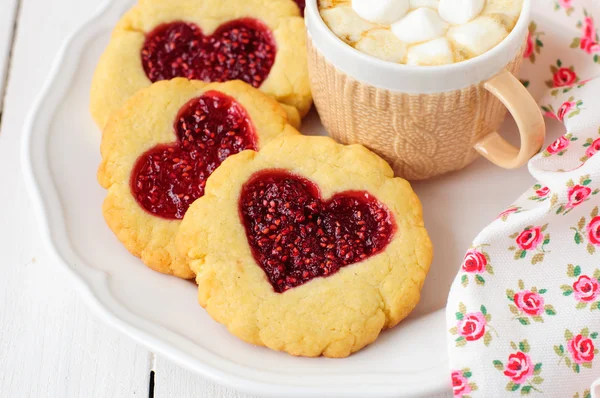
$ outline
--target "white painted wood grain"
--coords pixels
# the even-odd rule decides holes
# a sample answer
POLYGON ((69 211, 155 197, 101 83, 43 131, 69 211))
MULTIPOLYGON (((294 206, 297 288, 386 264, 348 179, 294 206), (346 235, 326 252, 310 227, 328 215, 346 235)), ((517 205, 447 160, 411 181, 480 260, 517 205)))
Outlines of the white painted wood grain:
MULTIPOLYGON (((228 389, 209 381, 204 380, 193 373, 176 365, 164 358, 157 357, 155 387, 155 398, 176 398, 183 397, 206 398, 257 398, 257 397, 238 392, 228 389)), ((451 398, 453 394, 449 393, 424 398, 451 398)))
POLYGON ((183 397, 206 398, 253 398, 253 396, 237 392, 201 378, 196 374, 189 371, 173 363, 168 360, 158 356, 156 361, 155 394, 155 398, 176 398, 183 397))
MULTIPOLYGON (((68 277, 49 261, 42 248, 36 222, 29 210, 30 203, 25 191, 20 169, 19 149, 24 121, 34 99, 38 95, 59 47, 68 34, 98 7, 100 0, 22 0, 0 135, 0 397, 148 397, 149 352, 102 323, 85 307, 71 287, 68 277)), ((5 5, 13 0, 0 0, 0 29, 4 30, 4 18, 5 5)))
POLYGON ((2 0, 0 7, 0 108, 1 110, 3 95, 4 97, 5 81, 7 71, 9 55, 13 38, 13 34, 18 5, 20 0, 2 0))

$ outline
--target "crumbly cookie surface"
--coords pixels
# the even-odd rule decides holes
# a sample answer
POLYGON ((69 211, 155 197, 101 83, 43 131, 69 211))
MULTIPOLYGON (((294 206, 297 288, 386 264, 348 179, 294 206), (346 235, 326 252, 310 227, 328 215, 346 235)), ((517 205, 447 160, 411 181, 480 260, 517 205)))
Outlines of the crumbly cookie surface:
POLYGON ((182 256, 188 257, 199 287, 199 302, 215 320, 227 326, 230 332, 247 342, 302 356, 346 357, 376 340, 382 329, 393 327, 408 315, 416 305, 432 259, 432 247, 423 223, 421 204, 407 181, 394 177, 388 164, 362 146, 343 146, 326 137, 291 136, 273 141, 259 152, 244 152, 230 158, 211 176, 204 196, 190 207, 178 232, 177 246, 182 256), (318 277, 278 294, 253 255, 239 209, 239 201, 244 185, 258 173, 273 169, 286 171, 310 180, 319 188, 322 200, 326 200, 341 192, 366 191, 384 205, 393 216, 397 230, 384 250, 364 260, 344 267, 328 277, 318 277))
POLYGON ((157 217, 142 207, 132 192, 132 173, 140 157, 148 151, 163 144, 168 145, 177 141, 174 124, 181 109, 193 99, 211 92, 221 93, 235 100, 246 112, 255 132, 257 149, 282 134, 299 134, 287 122, 285 113, 276 101, 246 84, 238 81, 222 83, 206 83, 177 78, 169 81, 158 82, 134 95, 109 121, 104 132, 101 145, 102 161, 98 171, 98 181, 108 191, 103 206, 103 214, 109 227, 132 254, 141 258, 146 265, 157 271, 188 279, 193 278, 194 274, 189 268, 187 259, 179 255, 175 247, 174 239, 181 224, 180 220, 157 217))
POLYGON ((301 119, 310 109, 312 102, 308 77, 304 21, 299 15, 298 6, 291 0, 178 0, 170 1, 142 0, 122 17, 112 33, 111 39, 99 62, 92 81, 90 109, 92 116, 100 128, 104 127, 111 114, 117 110, 136 92, 152 83, 147 75, 141 60, 141 53, 148 34, 161 25, 180 21, 195 24, 207 38, 228 22, 246 18, 254 19, 265 25, 271 31, 276 47, 276 56, 267 78, 260 85, 260 90, 278 100, 284 106, 291 124, 298 125, 301 119))

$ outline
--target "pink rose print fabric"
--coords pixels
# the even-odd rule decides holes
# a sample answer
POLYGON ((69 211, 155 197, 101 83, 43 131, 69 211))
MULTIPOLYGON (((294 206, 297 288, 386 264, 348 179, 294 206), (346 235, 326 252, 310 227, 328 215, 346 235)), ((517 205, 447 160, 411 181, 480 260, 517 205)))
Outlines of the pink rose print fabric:
POLYGON ((574 295, 575 299, 583 303, 594 302, 600 294, 600 285, 598 279, 584 275, 579 277, 577 281, 573 283, 573 290, 575 293, 574 295))
POLYGON ((539 316, 544 310, 544 301, 543 297, 539 294, 535 292, 529 291, 523 291, 515 294, 513 298, 517 308, 522 311, 526 314, 532 316, 539 316))
POLYGON ((456 347, 461 347, 465 346, 470 342, 476 342, 481 340, 485 346, 489 346, 492 340, 492 330, 495 334, 494 328, 490 324, 492 317, 485 306, 481 305, 479 311, 468 313, 466 307, 463 303, 459 303, 458 312, 455 313, 455 317, 457 322, 456 326, 450 329, 450 333, 453 335, 457 335, 455 342, 456 347))
POLYGON ((534 0, 533 17, 526 40, 522 81, 538 101, 548 123, 563 123, 565 132, 560 136, 549 137, 542 151, 529 162, 529 171, 537 182, 511 205, 507 205, 494 221, 477 236, 465 254, 450 293, 446 310, 448 345, 451 369, 449 379, 455 397, 502 397, 519 396, 600 398, 600 154, 600 38, 598 31, 600 20, 600 0, 534 0))
POLYGON ((471 397, 471 393, 478 389, 477 385, 469 380, 472 376, 471 370, 467 368, 465 369, 452 371, 451 375, 453 392, 454 397, 467 398, 471 397))
POLYGON ((467 253, 461 268, 468 273, 480 274, 485 272, 487 264, 487 259, 485 255, 479 251, 474 249, 470 249, 467 253))
MULTIPOLYGON (((588 54, 597 54, 600 50, 599 38, 598 35, 593 17, 587 14, 589 13, 585 9, 583 21, 578 23, 578 27, 582 28, 582 34, 580 38, 575 38, 571 47, 575 47, 579 46, 579 48, 588 54)), ((597 57, 594 57, 594 61, 597 62, 598 61, 597 57)))
POLYGON ((556 315, 556 311, 553 305, 547 303, 544 297, 548 292, 547 288, 539 289, 536 287, 526 288, 523 280, 518 280, 518 290, 506 289, 506 296, 509 302, 508 307, 511 313, 514 315, 512 319, 519 322, 522 325, 529 325, 533 322, 538 322, 543 323, 546 316, 552 316, 556 315))
POLYGON ((481 247, 471 249, 467 252, 463 261, 461 268, 464 273, 461 278, 461 284, 466 287, 471 281, 481 285, 485 285, 485 274, 493 275, 493 268, 491 262, 490 264, 489 256, 484 250, 485 245, 479 246, 481 247))
POLYGON ((530 355, 530 346, 527 339, 518 343, 510 342, 510 349, 515 352, 510 353, 505 364, 500 360, 494 360, 493 364, 496 369, 502 372, 508 381, 505 387, 505 391, 512 392, 520 391, 520 395, 527 395, 534 391, 539 393, 543 392, 540 385, 544 383, 544 379, 540 376, 543 364, 540 362, 534 363, 530 355))

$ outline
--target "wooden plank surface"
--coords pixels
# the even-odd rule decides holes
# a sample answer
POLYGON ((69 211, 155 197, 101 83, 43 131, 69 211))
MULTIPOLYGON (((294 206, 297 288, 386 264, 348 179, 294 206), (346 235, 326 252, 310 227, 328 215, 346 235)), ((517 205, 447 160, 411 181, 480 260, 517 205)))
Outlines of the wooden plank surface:
MULTIPOLYGON (((202 379, 195 374, 161 357, 157 357, 156 374, 156 381, 154 390, 156 398, 176 398, 183 397, 206 398, 259 398, 232 390, 202 379)), ((422 398, 451 398, 453 393, 446 393, 422 398)))
MULTIPOLYGON (((67 277, 45 255, 30 206, 20 169, 20 148, 23 125, 32 103, 41 90, 58 49, 68 34, 93 13, 101 0, 22 0, 19 16, 0 134, 0 254, 0 397, 148 397, 149 352, 99 321, 81 301, 67 277)), ((0 0, 0 30, 13 23, 4 20, 7 0, 0 0)), ((6 59, 4 54, 0 59, 4 64, 6 59)))
POLYGON ((19 4, 21 0, 2 0, 0 7, 0 116, 5 91, 6 79, 8 71, 9 55, 12 47, 14 30, 19 4))
POLYGON ((174 398, 183 397, 206 398, 256 398, 256 397, 237 392, 201 378, 197 375, 175 364, 168 360, 158 356, 156 361, 155 398, 174 398))

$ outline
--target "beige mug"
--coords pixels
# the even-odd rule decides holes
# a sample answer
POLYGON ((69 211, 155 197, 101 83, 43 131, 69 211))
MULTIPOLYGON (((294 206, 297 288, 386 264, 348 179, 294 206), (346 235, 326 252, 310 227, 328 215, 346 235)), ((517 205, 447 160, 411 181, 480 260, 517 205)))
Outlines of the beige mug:
POLYGON ((534 99, 516 77, 522 62, 530 18, 531 0, 524 0, 521 14, 514 29, 501 43, 487 52, 468 61, 442 66, 412 66, 383 61, 359 52, 335 36, 321 18, 316 0, 307 0, 305 15, 308 37, 309 71, 314 101, 326 130, 335 139, 344 144, 360 143, 377 153, 389 162, 397 175, 412 180, 422 180, 463 168, 473 162, 480 154, 499 166, 506 168, 522 167, 542 147, 545 136, 545 127, 542 114, 534 99), (507 108, 515 119, 521 137, 521 147, 517 148, 507 142, 497 132, 505 117, 507 108))

